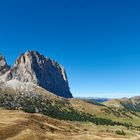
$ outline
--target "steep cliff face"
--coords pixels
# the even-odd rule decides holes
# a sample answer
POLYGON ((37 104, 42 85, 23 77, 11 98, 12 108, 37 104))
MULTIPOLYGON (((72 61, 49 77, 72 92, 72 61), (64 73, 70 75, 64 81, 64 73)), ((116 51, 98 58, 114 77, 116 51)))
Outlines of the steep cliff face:
POLYGON ((7 72, 10 68, 9 64, 8 66, 6 61, 4 57, 4 55, 3 57, 1 53, 0 56, 0 76, 1 76, 7 72))
POLYGON ((72 95, 69 88, 68 81, 66 74, 66 73, 63 67, 59 65, 56 61, 52 60, 49 58, 47 58, 35 51, 29 51, 24 54, 21 54, 19 58, 16 61, 13 68, 7 73, 5 77, 5 81, 14 80, 14 79, 18 80, 22 82, 27 82, 32 83, 38 85, 55 94, 62 97, 71 98, 72 96, 72 95))

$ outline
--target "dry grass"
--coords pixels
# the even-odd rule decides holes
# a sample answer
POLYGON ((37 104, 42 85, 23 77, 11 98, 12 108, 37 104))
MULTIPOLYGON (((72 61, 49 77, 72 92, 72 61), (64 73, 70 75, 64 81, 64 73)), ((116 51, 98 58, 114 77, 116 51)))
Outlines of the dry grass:
POLYGON ((54 119, 38 114, 31 114, 25 113, 21 111, 13 111, 5 110, 1 109, 0 112, 0 140, 125 140, 129 139, 132 140, 136 140, 140 139, 138 134, 130 134, 134 132, 128 132, 127 136, 120 136, 115 134, 115 129, 122 129, 120 128, 109 127, 101 126, 96 126, 90 123, 67 122, 54 119), (108 129, 109 131, 106 130, 108 129))

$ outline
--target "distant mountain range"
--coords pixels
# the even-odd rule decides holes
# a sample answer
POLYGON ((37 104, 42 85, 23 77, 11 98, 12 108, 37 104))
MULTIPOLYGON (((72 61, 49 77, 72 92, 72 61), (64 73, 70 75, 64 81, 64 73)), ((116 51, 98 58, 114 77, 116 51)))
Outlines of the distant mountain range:
POLYGON ((89 101, 90 102, 94 102, 92 103, 97 102, 102 103, 103 102, 111 100, 112 99, 106 98, 99 98, 95 97, 97 98, 89 97, 76 97, 82 100, 89 101))

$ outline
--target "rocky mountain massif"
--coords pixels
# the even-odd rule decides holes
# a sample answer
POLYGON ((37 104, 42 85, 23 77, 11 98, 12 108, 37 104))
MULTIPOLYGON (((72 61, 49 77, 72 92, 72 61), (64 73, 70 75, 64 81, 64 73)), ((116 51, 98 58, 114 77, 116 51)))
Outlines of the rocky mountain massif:
MULTIPOLYGON (((14 80, 19 81, 25 83, 32 83, 41 87, 45 89, 50 92, 51 92, 59 96, 70 98, 72 97, 72 95, 69 88, 67 76, 64 68, 55 61, 50 59, 51 58, 47 58, 35 51, 28 51, 24 54, 21 54, 17 59, 14 65, 10 70, 10 68, 7 64, 3 56, 1 54, 0 59, 0 80, 4 82, 8 82, 12 80, 15 85, 14 80)), ((13 83, 11 82, 10 82, 11 84, 13 83)))

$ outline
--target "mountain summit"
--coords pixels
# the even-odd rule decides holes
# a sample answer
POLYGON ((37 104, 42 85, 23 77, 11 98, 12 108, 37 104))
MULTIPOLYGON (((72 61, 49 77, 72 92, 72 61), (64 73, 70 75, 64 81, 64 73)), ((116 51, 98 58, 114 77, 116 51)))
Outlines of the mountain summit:
POLYGON ((9 64, 8 66, 7 63, 4 56, 1 54, 0 55, 0 76, 6 73, 10 68, 9 64))
POLYGON ((28 51, 24 54, 21 54, 17 59, 15 62, 14 67, 9 70, 4 76, 4 81, 17 80, 21 82, 32 83, 37 85, 59 96, 70 98, 72 97, 72 95, 69 88, 67 76, 65 71, 64 68, 55 61, 45 57, 37 52, 38 51, 28 51))

